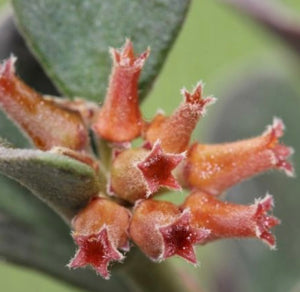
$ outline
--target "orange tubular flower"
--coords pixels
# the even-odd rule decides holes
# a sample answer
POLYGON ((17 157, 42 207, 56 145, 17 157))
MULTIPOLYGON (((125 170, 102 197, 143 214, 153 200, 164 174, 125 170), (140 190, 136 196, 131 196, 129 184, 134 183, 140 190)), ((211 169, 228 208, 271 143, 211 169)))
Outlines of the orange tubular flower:
POLYGON ((223 191, 245 179, 264 171, 275 168, 282 169, 289 176, 293 176, 293 167, 286 159, 293 153, 293 149, 284 145, 279 143, 278 139, 283 135, 284 125, 280 119, 275 118, 273 124, 260 136, 251 139, 230 143, 211 145, 199 144, 195 144, 189 149, 185 163, 181 170, 179 175, 183 183, 189 187, 198 189, 213 195, 220 195, 223 191))
POLYGON ((242 141, 213 145, 196 144, 190 145, 190 137, 199 119, 203 116, 207 105, 215 101, 213 97, 203 98, 201 82, 191 93, 183 89, 184 101, 169 118, 159 114, 148 124, 144 123, 138 104, 138 79, 142 68, 149 54, 149 49, 136 58, 131 43, 128 39, 121 50, 111 49, 114 63, 106 98, 102 109, 95 104, 78 101, 57 101, 50 98, 43 98, 19 80, 14 74, 13 62, 12 58, 0 66, 0 105, 29 135, 37 147, 68 157, 89 165, 99 184, 99 189, 94 198, 72 220, 72 235, 79 248, 68 267, 75 268, 91 265, 103 278, 109 279, 108 265, 113 261, 122 261, 125 257, 119 250, 129 250, 129 238, 152 260, 161 261, 175 255, 182 257, 193 264, 197 264, 194 247, 217 239, 237 237, 246 238, 259 238, 268 244, 271 248, 275 248, 275 238, 269 230, 280 223, 278 219, 268 214, 273 208, 273 198, 269 195, 251 205, 240 205, 222 201, 215 197, 228 188, 252 176, 271 169, 282 169, 288 176, 293 176, 293 166, 287 160, 293 150, 278 141, 283 136, 284 126, 281 120, 275 118, 273 123, 261 136, 242 141), (181 206, 168 202, 154 200, 155 196, 167 188, 172 190, 191 189, 192 192, 181 206), (86 147, 88 143, 88 132, 85 127, 92 127, 95 132, 95 145, 100 145, 95 154, 92 148, 86 147), (143 141, 136 148, 131 148, 131 141, 140 135, 142 130, 143 141), (104 139, 98 144, 97 138, 104 139))
POLYGON ((85 150, 88 144, 88 132, 84 125, 82 118, 76 111, 66 110, 60 107, 50 99, 44 98, 21 81, 15 74, 15 67, 14 69, 15 58, 12 57, 0 65, 0 105, 16 124, 23 129, 32 140, 35 146, 43 150, 51 149, 54 146, 60 146, 67 147, 73 150, 85 150))
POLYGON ((108 141, 121 143, 129 141, 139 136, 141 132, 143 124, 141 115, 138 104, 138 81, 142 67, 149 55, 150 51, 149 49, 138 57, 135 57, 131 41, 127 40, 124 48, 119 51, 111 48, 111 53, 113 57, 113 67, 106 98, 104 104, 99 113, 93 126, 93 128, 97 134, 108 141))
POLYGON ((189 143, 190 137, 200 117, 204 115, 206 111, 206 107, 216 101, 216 98, 210 97, 203 99, 203 84, 199 82, 191 94, 185 89, 181 90, 184 97, 184 101, 174 113, 169 117, 165 117, 163 114, 159 113, 150 124, 145 131, 145 140, 153 144, 158 139, 161 141, 162 147, 166 152, 180 153, 186 150, 189 143))
POLYGON ((162 187, 167 187, 174 190, 181 190, 181 187, 171 173, 184 158, 184 154, 172 154, 164 153, 158 140, 151 151, 141 148, 129 149, 124 151, 117 155, 112 164, 109 190, 111 192, 116 194, 116 196, 133 203, 137 200, 147 198, 152 194, 158 191, 162 187))
POLYGON ((79 248, 75 256, 69 264, 69 267, 74 268, 83 267, 90 264, 101 276, 107 279, 109 278, 108 265, 111 261, 122 261, 124 257, 117 249, 129 250, 129 245, 127 231, 129 226, 130 214, 128 210, 109 200, 98 197, 92 200, 85 209, 82 210, 73 220, 72 225, 74 230, 72 235, 79 248))
POLYGON ((160 261, 177 254, 193 264, 197 264, 197 262, 194 250, 193 245, 201 243, 207 238, 210 233, 210 231, 204 228, 200 228, 191 226, 190 223, 191 214, 188 210, 181 212, 178 207, 171 203, 162 201, 146 200, 137 204, 134 211, 130 227, 130 235, 132 239, 143 251, 147 255, 154 261, 160 261))
POLYGON ((270 233, 269 229, 279 224, 281 222, 276 218, 266 213, 273 208, 273 200, 272 196, 267 194, 264 199, 260 199, 255 202, 255 204, 248 206, 240 205, 221 201, 211 195, 196 191, 189 196, 181 208, 190 210, 191 214, 191 226, 198 228, 205 228, 211 231, 210 235, 207 237, 206 242, 222 238, 245 237, 256 237, 261 239, 269 245, 273 250, 275 247, 275 237, 270 233))

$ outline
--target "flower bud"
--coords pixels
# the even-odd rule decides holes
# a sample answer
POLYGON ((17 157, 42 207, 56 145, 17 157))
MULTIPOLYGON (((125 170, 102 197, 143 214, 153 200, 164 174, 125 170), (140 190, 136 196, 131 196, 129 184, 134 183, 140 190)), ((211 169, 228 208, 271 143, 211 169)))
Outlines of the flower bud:
POLYGON ((115 49, 111 49, 111 53, 113 58, 113 67, 108 89, 104 104, 97 116, 96 121, 93 127, 96 133, 103 138, 112 142, 126 142, 132 140, 140 135, 143 123, 138 103, 138 81, 142 67, 149 55, 150 51, 149 49, 142 53, 139 57, 135 57, 131 41, 127 40, 124 47, 119 51, 115 49))
POLYGON ((158 191, 160 187, 166 187, 177 190, 182 189, 171 173, 185 156, 182 154, 174 154, 164 153, 159 142, 156 142, 151 151, 141 148, 129 149, 124 151, 117 155, 112 164, 110 182, 110 190, 117 196, 132 203, 139 199, 147 198, 152 194, 158 191))
POLYGON ((191 213, 191 226, 198 228, 206 228, 211 231, 210 235, 207 237, 206 242, 218 239, 237 237, 256 237, 262 240, 270 246, 270 248, 275 248, 275 239, 269 230, 271 228, 279 224, 281 222, 276 218, 266 213, 272 210, 273 204, 273 199, 271 195, 267 194, 264 199, 258 199, 253 205, 240 205, 221 201, 211 195, 198 191, 191 194, 186 200, 181 208, 188 208, 191 213))
POLYGON ((43 150, 48 150, 55 146, 61 146, 69 148, 73 150, 81 150, 85 149, 89 141, 88 134, 81 117, 78 113, 70 110, 65 110, 48 98, 44 98, 32 89, 22 82, 19 78, 15 76, 15 70, 14 66, 15 58, 13 56, 0 65, 0 106, 9 116, 32 140, 35 146, 43 150))
POLYGON ((160 261, 165 259, 174 255, 178 255, 195 265, 197 262, 193 246, 203 242, 210 232, 203 228, 195 228, 190 225, 190 213, 187 209, 182 213, 177 206, 169 202, 149 200, 145 200, 138 203, 134 210, 129 232, 132 239, 148 257, 155 261, 160 261))
POLYGON ((199 82, 191 94, 185 89, 181 90, 184 97, 184 101, 170 117, 166 117, 159 112, 145 131, 145 140, 153 144, 156 140, 160 139, 163 150, 172 153, 181 153, 187 149, 191 135, 200 117, 204 115, 208 105, 215 102, 215 98, 209 97, 204 99, 202 95, 203 86, 201 82, 199 82))
POLYGON ((83 267, 90 264, 101 276, 107 279, 109 278, 108 266, 111 261, 121 261, 125 258, 117 249, 122 249, 128 251, 129 246, 127 233, 130 219, 130 214, 127 209, 107 199, 96 197, 73 219, 72 224, 73 229, 72 236, 79 247, 74 258, 71 261, 68 266, 71 268, 83 267))
POLYGON ((211 145, 195 144, 189 149, 184 166, 180 169, 179 174, 180 179, 183 185, 201 190, 214 195, 218 195, 228 188, 256 174, 272 169, 282 169, 289 176, 293 176, 293 167, 286 159, 294 152, 291 148, 279 143, 279 139, 283 134, 284 125, 281 120, 275 118, 272 126, 269 126, 266 132, 261 136, 246 140, 236 142, 211 145))

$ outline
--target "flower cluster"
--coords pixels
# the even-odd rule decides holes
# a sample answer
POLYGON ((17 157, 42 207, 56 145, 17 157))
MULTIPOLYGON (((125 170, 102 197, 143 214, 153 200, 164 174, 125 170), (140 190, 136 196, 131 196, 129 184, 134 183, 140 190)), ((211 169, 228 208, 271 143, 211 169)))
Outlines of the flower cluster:
POLYGON ((217 239, 238 237, 243 238, 257 237, 268 244, 271 248, 275 248, 275 238, 269 230, 280 222, 276 217, 272 216, 273 198, 268 194, 251 205, 241 205, 222 201, 218 198, 225 190, 247 178, 271 169, 282 169, 288 176, 293 176, 293 166, 286 160, 292 153, 292 149, 280 143, 279 138, 283 135, 284 126, 281 120, 276 118, 263 134, 253 138, 235 142, 211 145, 190 142, 191 135, 199 120, 205 114, 207 106, 215 102, 215 97, 203 97, 203 86, 200 81, 192 91, 182 89, 183 101, 169 117, 160 111, 150 122, 144 120, 138 104, 138 82, 141 71, 150 53, 149 49, 137 57, 134 53, 132 44, 128 39, 122 49, 111 49, 113 65, 106 97, 102 107, 80 100, 60 100, 40 95, 27 86, 14 74, 14 58, 9 59, 0 66, 0 105, 9 116, 28 134, 35 146, 44 151, 53 151, 70 157, 91 166, 105 185, 72 220, 72 236, 79 248, 69 265, 72 269, 91 265, 103 278, 109 278, 108 265, 114 261, 123 261, 124 255, 130 248, 132 242, 136 245, 153 261, 162 261, 174 255, 180 256, 193 264, 197 264, 194 247, 217 239), (178 206, 170 202, 155 199, 155 196, 169 190, 181 190, 182 188, 191 189, 190 193, 182 204, 178 206), (100 155, 93 153, 88 129, 93 131, 94 139, 100 155), (140 136, 143 140, 140 147, 131 147, 130 142, 140 136))

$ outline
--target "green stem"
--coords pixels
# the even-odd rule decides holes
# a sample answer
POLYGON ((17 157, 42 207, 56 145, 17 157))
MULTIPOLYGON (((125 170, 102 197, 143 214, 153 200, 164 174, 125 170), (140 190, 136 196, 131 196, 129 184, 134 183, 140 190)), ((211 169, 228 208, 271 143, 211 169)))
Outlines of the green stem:
POLYGON ((126 263, 118 270, 119 274, 123 279, 130 287, 132 292, 167 292, 181 292, 183 291, 188 292, 192 292, 191 288, 186 286, 186 282, 183 277, 174 266, 166 262, 160 263, 154 263, 143 255, 137 248, 136 249, 132 249, 126 260, 126 263))
POLYGON ((100 155, 100 159, 102 164, 106 171, 109 171, 110 169, 111 162, 112 150, 107 141, 106 141, 102 139, 98 139, 97 144, 98 142, 98 150, 100 155))

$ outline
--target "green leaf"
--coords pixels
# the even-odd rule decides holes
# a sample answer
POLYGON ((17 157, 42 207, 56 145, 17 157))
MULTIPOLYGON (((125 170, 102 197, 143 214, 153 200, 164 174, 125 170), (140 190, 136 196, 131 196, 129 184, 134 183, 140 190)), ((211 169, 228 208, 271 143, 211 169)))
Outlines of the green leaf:
POLYGON ((112 1, 108 0, 76 0, 72 1, 50 0, 13 0, 13 4, 19 25, 27 41, 51 78, 62 93, 69 97, 79 96, 99 102, 104 97, 111 68, 111 61, 108 51, 109 47, 119 47, 123 45, 126 37, 131 38, 138 53, 151 46, 152 51, 141 78, 142 95, 147 92, 162 66, 168 52, 176 37, 184 19, 190 0, 156 0, 152 1, 136 0, 127 1, 119 0, 112 1))
MULTIPOLYGON (((256 240, 231 241, 231 249, 227 253, 238 253, 237 257, 239 262, 244 261, 244 267, 237 270, 237 264, 234 260, 222 259, 227 262, 225 271, 217 267, 216 278, 224 279, 224 271, 227 277, 226 282, 235 283, 236 289, 228 289, 232 291, 291 291, 299 280, 300 262, 300 255, 298 251, 300 244, 300 215, 299 211, 300 201, 299 193, 300 187, 300 180, 288 178, 282 173, 274 171, 255 178, 236 186, 228 192, 227 199, 237 202, 247 204, 252 203, 255 198, 264 196, 267 191, 274 196, 275 202, 274 215, 282 220, 282 224, 273 231, 277 238, 277 251, 271 251, 263 244, 256 240)), ((237 72, 231 80, 227 80, 227 86, 219 91, 219 109, 213 117, 209 117, 211 122, 215 122, 211 129, 210 134, 206 139, 218 143, 251 137, 258 135, 264 130, 265 126, 271 123, 274 116, 281 117, 286 126, 286 130, 282 141, 295 149, 295 154, 292 160, 298 177, 300 172, 300 145, 299 126, 300 97, 298 85, 291 81, 292 77, 284 72, 284 68, 277 58, 270 63, 254 61, 263 65, 252 69, 248 67, 241 72, 237 72)))
POLYGON ((9 177, 19 182, 30 190, 38 197, 47 203, 67 221, 71 219, 77 213, 79 209, 83 207, 90 198, 99 192, 99 183, 94 170, 87 165, 62 155, 36 150, 27 150, 8 148, 0 145, 0 172, 9 177))
POLYGON ((23 148, 30 148, 31 146, 28 141, 25 137, 13 122, 7 118, 7 117, 1 110, 0 112, 0 129, 1 137, 2 137, 8 141, 9 141, 18 147, 23 148))

